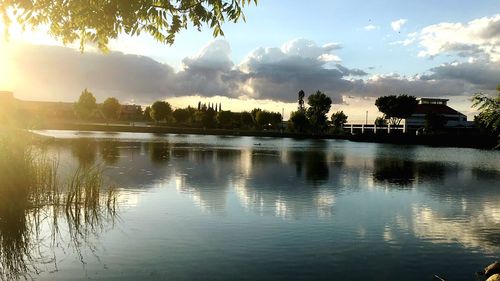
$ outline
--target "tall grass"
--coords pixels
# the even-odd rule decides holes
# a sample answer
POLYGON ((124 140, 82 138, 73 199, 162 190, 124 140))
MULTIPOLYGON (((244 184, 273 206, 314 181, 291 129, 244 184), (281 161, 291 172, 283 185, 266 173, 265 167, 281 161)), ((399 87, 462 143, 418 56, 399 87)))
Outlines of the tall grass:
POLYGON ((12 130, 0 132, 0 280, 9 280, 28 279, 39 273, 38 264, 46 262, 41 246, 42 244, 52 249, 59 244, 57 240, 61 237, 61 220, 66 223, 64 229, 68 231, 72 244, 78 253, 90 236, 97 235, 102 229, 105 222, 114 222, 117 215, 116 210, 117 194, 115 188, 109 188, 106 192, 103 187, 102 169, 95 167, 78 168, 68 179, 61 179, 58 173, 59 162, 57 158, 50 157, 41 149, 28 140, 25 132, 12 130), (50 238, 47 242, 47 228, 50 238))

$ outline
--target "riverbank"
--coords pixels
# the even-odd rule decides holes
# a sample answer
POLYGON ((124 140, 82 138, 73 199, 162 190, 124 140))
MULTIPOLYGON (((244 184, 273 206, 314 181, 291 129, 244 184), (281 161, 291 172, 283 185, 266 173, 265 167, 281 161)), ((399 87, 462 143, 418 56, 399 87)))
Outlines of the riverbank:
POLYGON ((444 147, 460 147, 486 149, 493 149, 497 144, 497 139, 493 136, 474 134, 455 134, 425 135, 399 134, 358 134, 354 135, 344 134, 326 134, 320 135, 302 134, 290 132, 225 129, 212 129, 181 127, 176 127, 149 125, 110 124, 86 123, 53 122, 37 126, 33 129, 46 130, 64 130, 87 131, 121 132, 144 133, 169 134, 221 135, 233 136, 275 137, 280 138, 309 139, 343 139, 358 142, 365 142, 388 143, 406 145, 422 145, 444 147))
POLYGON ((127 132, 138 133, 174 134, 216 135, 239 136, 272 137, 278 137, 304 139, 304 138, 325 139, 347 139, 348 135, 309 135, 290 132, 270 131, 241 130, 235 129, 208 129, 200 128, 176 127, 145 125, 101 124, 91 123, 53 123, 34 127, 35 129, 44 130, 64 130, 87 131, 127 132))

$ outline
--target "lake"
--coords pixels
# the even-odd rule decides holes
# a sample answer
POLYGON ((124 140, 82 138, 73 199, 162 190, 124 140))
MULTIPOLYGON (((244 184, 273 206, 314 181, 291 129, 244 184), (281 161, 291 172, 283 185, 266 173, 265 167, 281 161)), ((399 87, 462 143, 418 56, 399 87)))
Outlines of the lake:
MULTIPOLYGON (((302 140, 271 138, 60 131, 37 132, 57 139, 46 148, 47 153, 59 159, 59 169, 69 171, 80 166, 100 165, 104 170, 106 184, 118 186, 118 206, 116 218, 102 221, 75 241, 71 231, 62 225, 56 243, 49 243, 41 237, 36 247, 30 248, 34 256, 31 262, 37 269, 31 276, 36 280, 365 280, 433 280, 434 273, 449 280, 476 280, 475 273, 500 257, 500 151, 454 148, 440 148, 352 142, 341 140, 302 140)), ((46 229, 48 221, 41 222, 40 234, 46 229)))

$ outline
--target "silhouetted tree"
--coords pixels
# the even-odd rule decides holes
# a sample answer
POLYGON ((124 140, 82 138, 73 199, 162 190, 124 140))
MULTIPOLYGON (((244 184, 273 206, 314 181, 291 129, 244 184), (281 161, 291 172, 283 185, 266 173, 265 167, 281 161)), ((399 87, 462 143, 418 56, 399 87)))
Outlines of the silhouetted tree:
POLYGON ((298 109, 299 111, 303 111, 305 110, 304 103, 305 92, 302 90, 300 90, 298 94, 298 109))
POLYGON ((309 122, 306 116, 305 112, 299 110, 291 113, 290 121, 292 122, 293 127, 294 131, 298 132, 299 133, 305 133, 309 127, 309 122))
POLYGON ((496 86, 497 93, 496 97, 492 98, 482 93, 476 93, 473 97, 473 107, 477 108, 480 111, 475 120, 479 123, 478 125, 482 126, 488 129, 492 132, 496 134, 500 134, 500 84, 496 86))
POLYGON ((234 114, 230 111, 221 111, 217 113, 216 118, 217 123, 220 128, 224 128, 228 129, 233 127, 234 114))
POLYGON ((320 91, 317 91, 316 93, 308 97, 308 103, 309 107, 306 112, 306 116, 308 117, 310 124, 314 132, 319 133, 323 133, 328 126, 327 122, 327 118, 326 114, 329 112, 331 105, 332 101, 330 98, 320 91))
POLYGON ((377 117, 374 122, 375 125, 378 126, 386 126, 387 124, 387 122, 385 118, 381 117, 377 117))
POLYGON ((107 123, 111 120, 116 120, 119 118, 121 111, 121 106, 119 102, 116 98, 112 97, 111 98, 107 98, 102 105, 101 111, 107 123))
POLYGON ((246 112, 241 112, 239 116, 240 118, 240 123, 242 128, 247 129, 252 128, 255 126, 254 121, 250 112, 248 112, 244 111, 246 112))
POLYGON ((86 89, 84 89, 80 96, 78 101, 74 105, 74 111, 77 117, 77 118, 87 120, 91 118, 94 115, 97 108, 96 100, 92 93, 86 89))
POLYGON ((147 106, 144 111, 143 115, 143 119, 146 121, 150 121, 152 120, 151 115, 151 107, 149 106, 147 106))
POLYGON ((385 96, 378 97, 375 103, 380 112, 384 113, 386 119, 388 119, 390 125, 395 126, 399 125, 403 119, 410 117, 414 112, 417 106, 418 102, 414 96, 402 95, 397 96, 393 95, 385 96))
POLYGON ((188 120, 190 116, 190 112, 186 109, 179 108, 179 109, 174 110, 172 114, 177 124, 185 124, 188 120))
POLYGON ((270 129, 270 128, 277 129, 281 123, 281 115, 280 113, 265 111, 267 110, 258 110, 260 111, 256 111, 256 123, 259 128, 263 128, 270 129))
POLYGON ((203 117, 202 121, 203 127, 208 128, 214 128, 216 124, 216 119, 215 121, 216 113, 213 108, 209 108, 203 113, 203 117))
POLYGON ((171 115, 172 111, 171 107, 169 103, 164 101, 156 101, 151 107, 151 118, 157 122, 164 121, 171 115))
POLYGON ((343 113, 343 111, 337 111, 337 112, 332 114, 331 117, 332 124, 334 128, 338 130, 342 128, 345 123, 347 123, 348 116, 343 113))

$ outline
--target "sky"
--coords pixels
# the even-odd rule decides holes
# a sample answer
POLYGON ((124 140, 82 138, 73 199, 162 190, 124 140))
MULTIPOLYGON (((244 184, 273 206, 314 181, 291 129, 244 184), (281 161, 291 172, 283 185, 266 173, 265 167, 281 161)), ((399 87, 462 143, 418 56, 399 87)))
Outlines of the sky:
POLYGON ((319 90, 331 97, 333 104, 331 112, 342 110, 349 116, 349 122, 364 122, 367 114, 370 121, 382 115, 373 104, 378 96, 393 94, 408 94, 420 97, 442 97, 450 99, 449 105, 466 114, 471 119, 475 112, 471 107, 470 97, 476 92, 493 93, 496 85, 500 83, 500 1, 431 0, 421 1, 337 1, 259 0, 258 5, 245 8, 246 22, 223 24, 224 37, 213 38, 211 29, 205 28, 200 32, 193 28, 181 31, 173 45, 164 45, 145 35, 137 37, 121 36, 110 43, 111 52, 103 54, 89 45, 82 54, 76 45, 64 46, 48 36, 46 30, 22 31, 16 26, 11 27, 9 39, 0 38, 0 90, 12 91, 17 98, 29 100, 75 101, 83 89, 87 88, 102 102, 106 97, 115 96, 123 103, 150 104, 156 100, 167 100, 175 107, 196 106, 198 101, 222 103, 223 110, 242 111, 257 107, 285 113, 286 118, 296 107, 297 94, 302 88, 308 96, 319 90))

